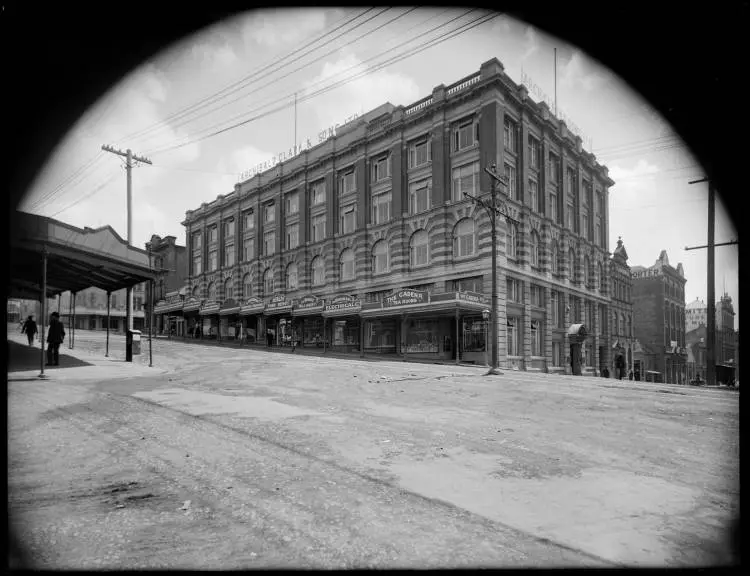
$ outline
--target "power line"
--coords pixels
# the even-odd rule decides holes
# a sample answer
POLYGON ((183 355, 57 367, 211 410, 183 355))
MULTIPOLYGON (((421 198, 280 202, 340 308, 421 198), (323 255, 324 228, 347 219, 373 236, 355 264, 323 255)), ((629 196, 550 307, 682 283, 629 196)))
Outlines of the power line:
POLYGON ((81 202, 89 198, 95 194, 113 181, 118 175, 117 173, 113 174, 103 182, 83 196, 61 209, 51 215, 50 218, 55 218, 59 214, 66 211, 71 208, 77 205, 81 202))
POLYGON ((81 180, 85 177, 83 176, 102 156, 101 150, 95 155, 60 182, 56 187, 51 189, 44 193, 38 198, 31 203, 30 208, 33 210, 38 209, 61 190, 75 180, 81 180))
MULTIPOLYGON (((303 46, 292 51, 279 59, 256 70, 248 75, 216 92, 170 115, 163 120, 151 126, 126 136, 125 139, 139 139, 151 132, 169 127, 168 122, 178 119, 223 99, 241 89, 254 78, 260 75, 270 68, 277 67, 280 63, 316 43, 327 36, 344 27, 375 9, 369 8, 363 12, 317 37, 303 46)), ((317 50, 335 40, 372 20, 390 8, 385 8, 375 15, 347 30, 313 50, 317 50)), ((278 69, 288 66, 291 62, 281 65, 278 69)))
MULTIPOLYGON (((362 72, 334 83, 302 97, 301 101, 306 101, 377 71, 389 64, 403 60, 466 32, 499 16, 499 13, 482 16, 462 25, 448 33, 419 45, 370 68, 362 72)), ((149 154, 159 154, 186 146, 223 133, 238 127, 248 124, 253 121, 290 107, 291 103, 285 103, 265 112, 199 137, 191 136, 186 137, 195 139, 182 143, 151 150, 149 154)), ((265 105, 240 116, 255 112, 260 109, 269 107, 265 105)), ((376 56, 380 56, 397 48, 399 45, 376 56)), ((360 67, 364 63, 360 63, 348 69, 360 67)), ((400 45, 414 41, 412 39, 400 45)))

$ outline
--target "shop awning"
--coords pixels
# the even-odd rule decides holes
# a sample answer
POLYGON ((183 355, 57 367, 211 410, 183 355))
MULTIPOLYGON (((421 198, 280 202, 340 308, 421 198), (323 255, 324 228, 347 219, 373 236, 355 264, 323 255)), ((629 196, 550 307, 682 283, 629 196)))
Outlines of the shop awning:
POLYGON ((325 318, 332 317, 341 317, 346 316, 359 315, 362 309, 362 304, 361 300, 347 296, 338 296, 324 306, 322 314, 325 318))
POLYGON ((292 316, 299 316, 322 315, 325 305, 325 300, 312 296, 305 296, 297 301, 292 311, 292 316))
POLYGON ((245 316, 254 315, 263 313, 265 307, 265 303, 259 299, 254 297, 252 297, 241 302, 239 314, 245 316))
POLYGON ((204 302, 203 306, 200 308, 199 313, 201 316, 212 315, 218 315, 220 308, 219 302, 204 302))
POLYGON ((183 308, 183 313, 198 312, 204 302, 192 296, 186 299, 183 308))
POLYGON ((488 309, 489 305, 483 295, 463 292, 450 292, 438 294, 432 294, 427 297, 416 294, 410 298, 401 298, 400 302, 408 302, 417 301, 417 303, 401 303, 395 299, 396 303, 391 305, 384 302, 378 303, 368 303, 364 305, 361 314, 362 318, 390 317, 405 314, 415 314, 453 312, 457 311, 481 313, 488 309))
POLYGON ((227 298, 220 308, 219 315, 224 316, 230 315, 239 314, 241 308, 239 302, 231 298, 227 298))

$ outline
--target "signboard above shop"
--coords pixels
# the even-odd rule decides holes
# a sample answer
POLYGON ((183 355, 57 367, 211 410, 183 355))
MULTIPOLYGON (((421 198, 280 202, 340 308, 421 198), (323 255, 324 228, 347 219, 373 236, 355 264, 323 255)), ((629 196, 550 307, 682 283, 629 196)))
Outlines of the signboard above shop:
POLYGON ((285 296, 281 295, 273 296, 270 301, 266 304, 265 309, 265 313, 271 313, 275 312, 284 311, 288 309, 291 310, 293 304, 291 301, 287 300, 285 296))
POLYGON ((324 312, 337 312, 346 311, 357 312, 361 309, 362 301, 351 296, 343 295, 335 297, 330 303, 325 305, 324 312))
POLYGON ((305 309, 322 307, 324 305, 324 301, 314 296, 305 296, 297 301, 295 308, 301 310, 305 309))
POLYGON ((383 299, 383 308, 398 306, 424 304, 429 302, 429 294, 427 291, 423 291, 408 289, 402 289, 384 298, 383 299))

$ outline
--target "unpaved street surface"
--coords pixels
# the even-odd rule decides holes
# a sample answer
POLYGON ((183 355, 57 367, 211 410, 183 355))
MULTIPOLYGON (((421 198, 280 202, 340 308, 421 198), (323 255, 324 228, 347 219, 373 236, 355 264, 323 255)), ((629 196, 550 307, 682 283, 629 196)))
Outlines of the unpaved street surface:
MULTIPOLYGON (((513 372, 485 378, 479 368, 332 359, 155 340, 153 376, 136 365, 131 378, 109 377, 97 366, 74 368, 99 377, 67 378, 51 370, 48 382, 8 376, 9 509, 16 534, 33 566, 44 568, 192 568, 341 567, 596 566, 686 566, 720 564, 728 562, 728 526, 739 510, 738 392, 513 372)), ((75 351, 63 351, 84 358, 100 353, 101 334, 78 331, 75 351)))

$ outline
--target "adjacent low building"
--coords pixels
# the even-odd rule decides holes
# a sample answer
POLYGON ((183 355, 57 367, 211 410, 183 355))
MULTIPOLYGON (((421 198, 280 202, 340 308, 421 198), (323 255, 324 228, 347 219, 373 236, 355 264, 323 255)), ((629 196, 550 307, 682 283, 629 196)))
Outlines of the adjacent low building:
POLYGON ((157 235, 152 235, 150 241, 146 243, 146 249, 149 253, 152 267, 158 273, 154 283, 154 292, 152 296, 150 284, 145 286, 146 299, 146 310, 150 311, 152 302, 154 307, 154 329, 157 334, 167 334, 184 335, 185 331, 184 320, 182 316, 182 303, 185 293, 185 283, 187 276, 187 247, 176 244, 176 236, 167 236, 163 238, 157 235))
POLYGON ((232 192, 186 213, 184 222, 189 258, 185 300, 182 309, 188 334, 230 339, 242 334, 251 342, 321 347, 350 352, 484 363, 488 349, 491 282, 491 231, 487 213, 465 195, 488 196, 493 181, 484 169, 493 164, 508 183, 499 189, 507 211, 520 225, 498 219, 498 348, 502 366, 512 369, 595 374, 609 360, 610 336, 604 326, 609 313, 608 244, 609 174, 544 104, 533 103, 524 87, 510 80, 498 59, 484 63, 479 71, 448 86, 438 85, 429 96, 405 108, 387 103, 343 126, 321 144, 293 150, 289 158, 237 185, 232 192))

